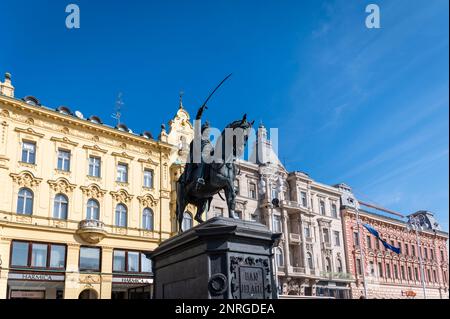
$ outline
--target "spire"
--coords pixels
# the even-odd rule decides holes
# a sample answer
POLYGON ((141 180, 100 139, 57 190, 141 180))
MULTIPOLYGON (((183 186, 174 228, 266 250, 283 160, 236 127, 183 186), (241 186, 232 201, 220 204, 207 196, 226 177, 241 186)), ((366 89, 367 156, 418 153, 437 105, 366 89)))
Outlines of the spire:
POLYGON ((179 108, 182 109, 183 109, 183 103, 182 99, 183 99, 184 92, 181 90, 179 93, 179 108))

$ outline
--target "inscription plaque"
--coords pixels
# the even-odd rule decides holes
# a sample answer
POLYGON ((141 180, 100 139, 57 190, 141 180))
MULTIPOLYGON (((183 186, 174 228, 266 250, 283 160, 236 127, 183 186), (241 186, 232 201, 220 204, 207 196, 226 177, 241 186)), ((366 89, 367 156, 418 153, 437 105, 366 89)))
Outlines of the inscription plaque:
POLYGON ((240 287, 241 299, 264 299, 264 282, 263 269, 259 267, 251 267, 239 266, 240 280, 240 287))

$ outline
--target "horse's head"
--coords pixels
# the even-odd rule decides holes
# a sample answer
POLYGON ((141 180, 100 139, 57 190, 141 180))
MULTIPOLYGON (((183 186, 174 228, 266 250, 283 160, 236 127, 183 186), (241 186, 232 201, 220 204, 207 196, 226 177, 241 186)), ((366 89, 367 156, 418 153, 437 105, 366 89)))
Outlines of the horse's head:
POLYGON ((223 150, 225 151, 225 161, 229 160, 232 158, 240 157, 243 153, 254 123, 254 121, 248 122, 246 113, 243 118, 239 120, 234 121, 226 126, 224 132, 222 132, 222 141, 225 136, 224 142, 225 141, 223 150))

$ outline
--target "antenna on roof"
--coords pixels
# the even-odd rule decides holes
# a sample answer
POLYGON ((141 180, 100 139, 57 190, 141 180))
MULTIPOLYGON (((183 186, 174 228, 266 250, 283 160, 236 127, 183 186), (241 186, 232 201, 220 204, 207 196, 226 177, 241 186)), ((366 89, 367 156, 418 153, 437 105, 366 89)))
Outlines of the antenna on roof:
POLYGON ((115 109, 115 113, 113 113, 111 117, 117 120, 117 125, 120 125, 120 121, 122 114, 122 108, 124 104, 122 100, 122 94, 120 91, 116 100, 115 109))

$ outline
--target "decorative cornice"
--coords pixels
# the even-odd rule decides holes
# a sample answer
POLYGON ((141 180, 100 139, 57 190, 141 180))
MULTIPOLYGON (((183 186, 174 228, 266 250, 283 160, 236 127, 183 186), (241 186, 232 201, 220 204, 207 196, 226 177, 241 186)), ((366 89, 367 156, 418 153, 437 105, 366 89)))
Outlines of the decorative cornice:
POLYGON ((82 149, 89 149, 87 150, 97 151, 103 153, 107 153, 108 151, 99 147, 98 145, 92 145, 94 146, 87 145, 83 145, 82 149))
POLYGON ((138 196, 137 198, 142 206, 147 207, 155 207, 158 203, 158 199, 156 199, 150 194, 146 194, 142 196, 138 196))
POLYGON ((134 158, 134 157, 129 155, 125 152, 120 153, 116 152, 113 152, 111 155, 113 156, 125 158, 131 160, 135 159, 134 158))
POLYGON ((78 146, 79 143, 72 141, 71 141, 66 137, 61 138, 55 137, 51 137, 50 141, 51 140, 52 141, 68 144, 74 146, 78 146))
POLYGON ((16 127, 14 130, 17 132, 33 135, 38 137, 41 138, 45 136, 44 134, 36 132, 36 131, 31 128, 25 129, 16 127))
POLYGON ((134 195, 129 194, 126 190, 122 189, 118 191, 111 191, 110 193, 115 201, 120 202, 126 203, 132 200, 134 196, 134 195))
POLYGON ((139 160, 138 158, 138 162, 152 165, 157 166, 159 165, 159 163, 154 161, 150 158, 147 159, 141 158, 139 160))
POLYGON ((63 193, 71 193, 75 189, 76 185, 69 182, 67 179, 63 178, 60 178, 56 180, 51 180, 47 181, 50 186, 50 187, 54 192, 58 193, 62 192, 63 193))
POLYGON ((15 183, 19 185, 21 187, 28 187, 33 188, 37 186, 41 183, 42 179, 43 178, 36 178, 32 173, 28 171, 25 171, 18 174, 14 173, 10 173, 10 175, 15 183))
POLYGON ((106 190, 102 190, 99 186, 95 184, 92 184, 88 186, 80 186, 80 188, 85 196, 89 198, 101 199, 105 195, 107 191, 106 190))

